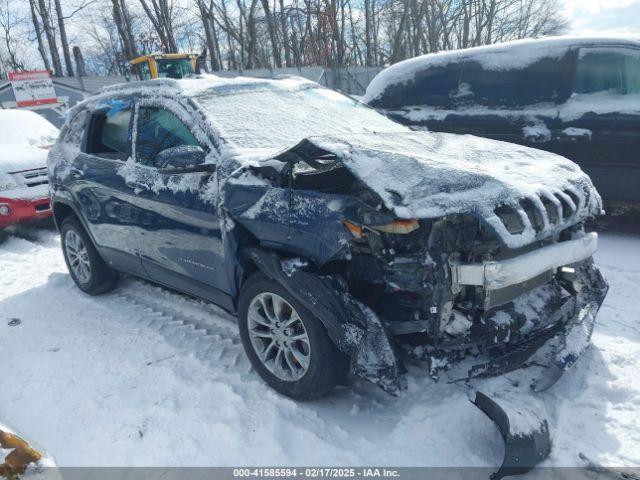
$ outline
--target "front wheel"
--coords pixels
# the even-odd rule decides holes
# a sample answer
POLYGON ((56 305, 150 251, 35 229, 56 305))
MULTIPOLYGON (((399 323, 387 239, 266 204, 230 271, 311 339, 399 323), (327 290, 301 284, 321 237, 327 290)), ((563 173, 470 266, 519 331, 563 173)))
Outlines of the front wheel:
POLYGON ((327 393, 344 380, 349 368, 348 357, 339 351, 330 339, 323 324, 307 309, 295 299, 279 283, 259 274, 250 279, 243 290, 239 304, 239 327, 244 348, 255 370, 275 390, 290 397, 298 399, 309 399, 318 397, 327 393))
POLYGON ((91 295, 96 295, 104 293, 114 288, 118 276, 107 266, 98 253, 90 238, 76 217, 68 217, 62 224, 60 231, 63 254, 70 274, 77 286, 83 291, 91 295))

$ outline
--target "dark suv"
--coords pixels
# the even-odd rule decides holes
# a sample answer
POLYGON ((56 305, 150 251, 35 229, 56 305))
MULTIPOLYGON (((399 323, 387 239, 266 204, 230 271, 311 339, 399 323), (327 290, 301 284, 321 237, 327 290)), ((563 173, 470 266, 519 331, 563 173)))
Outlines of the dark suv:
POLYGON ((601 212, 601 200, 587 176, 572 162, 553 154, 481 138, 411 131, 364 105, 338 93, 300 79, 258 80, 207 77, 181 80, 156 80, 112 87, 74 107, 48 160, 53 209, 69 271, 78 288, 92 295, 113 289, 119 272, 135 275, 217 304, 238 315, 242 341, 254 368, 275 390, 304 399, 327 392, 350 371, 393 391, 397 388, 402 359, 408 356, 421 360, 435 372, 473 353, 474 359, 465 376, 491 375, 532 363, 557 371, 572 364, 588 344, 596 315, 608 287, 592 262, 598 235, 583 231, 584 220, 601 212))
POLYGON ((571 38, 559 37, 515 42, 422 56, 398 63, 381 72, 369 85, 365 98, 366 102, 404 124, 436 131, 472 134, 526 145, 560 154, 576 162, 592 179, 605 201, 612 204, 630 202, 640 206, 640 42, 622 38, 571 38))

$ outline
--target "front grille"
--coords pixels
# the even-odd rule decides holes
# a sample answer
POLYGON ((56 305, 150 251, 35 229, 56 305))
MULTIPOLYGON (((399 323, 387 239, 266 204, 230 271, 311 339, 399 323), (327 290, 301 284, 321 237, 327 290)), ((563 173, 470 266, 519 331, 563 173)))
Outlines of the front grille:
POLYGON ((48 184, 47 167, 41 168, 19 172, 14 173, 14 176, 19 177, 24 185, 28 187, 34 187, 39 185, 48 184))
POLYGON ((564 224, 569 222, 579 211, 587 205, 586 193, 577 188, 568 188, 564 190, 542 194, 536 197, 526 197, 513 204, 503 204, 495 208, 494 212, 506 229, 512 235, 516 235, 532 228, 536 235, 553 230, 556 230, 564 224))

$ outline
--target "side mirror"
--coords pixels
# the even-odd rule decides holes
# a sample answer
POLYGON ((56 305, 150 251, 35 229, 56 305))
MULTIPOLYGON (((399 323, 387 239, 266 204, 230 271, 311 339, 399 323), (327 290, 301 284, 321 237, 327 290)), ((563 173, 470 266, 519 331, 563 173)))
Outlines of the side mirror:
POLYGON ((194 167, 200 166, 204 164, 206 155, 203 149, 198 146, 182 145, 180 146, 172 147, 164 150, 157 154, 154 160, 154 164, 158 169, 167 170, 188 170, 194 167))

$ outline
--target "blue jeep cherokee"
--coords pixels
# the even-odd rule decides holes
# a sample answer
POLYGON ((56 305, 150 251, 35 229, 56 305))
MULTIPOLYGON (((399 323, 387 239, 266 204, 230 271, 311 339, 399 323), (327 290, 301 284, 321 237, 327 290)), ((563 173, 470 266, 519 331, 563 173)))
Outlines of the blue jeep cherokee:
POLYGON ((584 220, 601 212, 601 200, 588 177, 573 163, 552 153, 476 137, 411 131, 352 99, 303 79, 224 79, 208 76, 193 79, 138 82, 109 88, 73 108, 48 161, 53 206, 70 275, 81 290, 95 296, 115 287, 118 273, 131 274, 218 304, 238 316, 242 342, 255 370, 275 389, 294 398, 309 398, 327 392, 351 372, 394 392, 406 356, 425 361, 433 372, 465 363, 465 376, 492 375, 532 363, 555 372, 572 364, 589 342, 594 319, 608 288, 592 261, 598 237, 583 230, 584 220))

